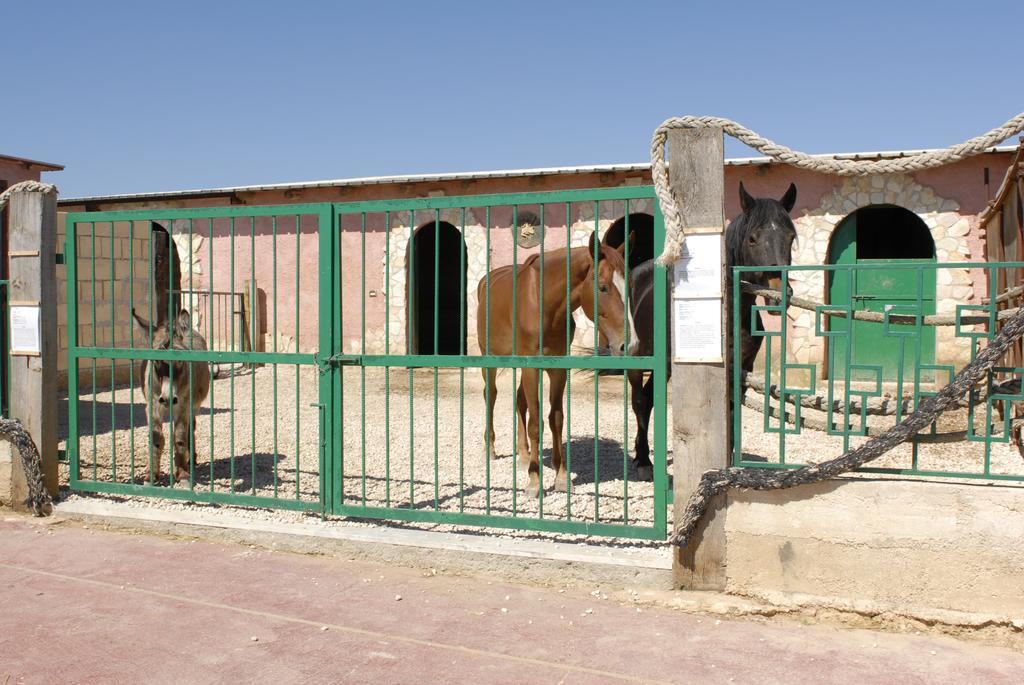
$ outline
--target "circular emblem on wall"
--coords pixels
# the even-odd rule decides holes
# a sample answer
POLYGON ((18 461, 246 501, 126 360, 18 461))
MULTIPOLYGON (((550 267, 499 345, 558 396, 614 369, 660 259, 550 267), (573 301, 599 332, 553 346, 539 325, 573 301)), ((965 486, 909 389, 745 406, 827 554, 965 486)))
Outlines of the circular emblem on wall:
POLYGON ((517 218, 517 224, 514 228, 515 238, 519 247, 527 249, 539 246, 543 239, 543 228, 539 219, 536 214, 530 211, 519 211, 517 218))

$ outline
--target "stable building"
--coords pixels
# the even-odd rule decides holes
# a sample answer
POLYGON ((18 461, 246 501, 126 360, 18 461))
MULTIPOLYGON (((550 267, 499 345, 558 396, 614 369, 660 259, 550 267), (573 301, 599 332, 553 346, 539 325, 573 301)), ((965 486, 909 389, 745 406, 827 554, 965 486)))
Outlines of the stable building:
MULTIPOLYGON (((482 346, 476 335, 477 285, 490 268, 522 260, 539 248, 516 246, 513 235, 539 221, 540 207, 518 207, 519 216, 507 208, 368 215, 364 222, 342 220, 342 309, 353 314, 343 320, 346 351, 380 353, 386 345, 392 354, 478 354, 482 346)), ((958 163, 916 173, 846 178, 798 169, 764 158, 729 159, 725 161, 726 217, 740 213, 738 187, 741 181, 752 195, 781 197, 791 181, 799 189, 792 215, 798 236, 793 255, 794 265, 849 265, 983 262, 993 257, 983 218, 1017 152, 1015 147, 999 147, 958 163)), ((373 201, 650 185, 650 164, 639 163, 461 173, 393 176, 60 199, 63 212, 373 201)), ((317 349, 317 268, 301 269, 302 263, 316 264, 318 225, 304 220, 299 226, 274 226, 273 241, 277 254, 293 255, 300 274, 279 275, 277 340, 271 339, 265 261, 269 225, 259 228, 260 245, 236 264, 232 281, 223 261, 229 235, 197 223, 173 222, 172 230, 182 261, 182 279, 198 296, 190 302, 200 328, 207 308, 201 291, 243 293, 255 279, 264 295, 253 300, 262 307, 252 349, 317 349), (301 291, 301 317, 294 311, 301 291)), ((958 304, 979 304, 990 292, 989 276, 983 269, 892 270, 793 272, 791 279, 794 295, 828 304, 853 303, 854 308, 898 308, 923 303, 924 312, 954 313, 958 304)), ((630 230, 637 231, 636 254, 649 254, 655 208, 654 197, 629 202, 604 202, 563 209, 545 206, 543 241, 545 251, 584 244, 595 227, 609 242, 621 241, 628 214, 630 230)), ((845 342, 816 329, 815 312, 790 309, 786 357, 794 363, 815 363, 819 378, 833 373, 825 359, 847 358, 845 342)), ((881 368, 886 380, 897 375, 900 341, 875 324, 855 321, 849 337, 851 363, 881 368)), ((954 327, 924 329, 920 342, 922 363, 960 365, 971 356, 971 338, 958 336, 954 327)), ((828 155, 824 157, 863 159, 899 158, 918 150, 828 155)), ((577 315, 579 345, 592 346, 593 330, 583 316, 577 315)), ((136 254, 146 258, 145 238, 135 226, 136 254)), ((847 323, 833 319, 831 332, 847 323)))

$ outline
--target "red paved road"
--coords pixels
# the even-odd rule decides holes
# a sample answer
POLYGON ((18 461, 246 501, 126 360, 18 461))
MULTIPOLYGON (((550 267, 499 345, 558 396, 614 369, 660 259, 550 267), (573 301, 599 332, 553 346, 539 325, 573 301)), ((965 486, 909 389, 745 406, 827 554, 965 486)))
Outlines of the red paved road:
POLYGON ((302 683, 605 683, 628 682, 739 683, 1020 683, 1024 657, 1011 651, 943 639, 694 616, 670 610, 624 606, 586 594, 437 575, 367 563, 269 552, 236 545, 186 541, 40 524, 32 520, 11 518, 0 522, 0 683, 302 683))

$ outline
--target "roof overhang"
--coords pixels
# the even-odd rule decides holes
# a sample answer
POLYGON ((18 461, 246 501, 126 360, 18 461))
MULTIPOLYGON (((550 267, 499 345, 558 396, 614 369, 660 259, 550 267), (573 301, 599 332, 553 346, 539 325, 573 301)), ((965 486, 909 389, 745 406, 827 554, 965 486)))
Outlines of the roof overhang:
MULTIPOLYGON (((487 171, 360 177, 315 181, 222 187, 173 191, 93 196, 61 199, 59 204, 75 204, 91 202, 141 201, 178 199, 230 195, 238 193, 283 190, 297 190, 375 185, 437 182, 601 173, 644 173, 650 171, 650 163, 644 163, 549 167, 487 171)), ((890 159, 912 156, 929 150, 907 150, 826 154, 813 156, 819 158, 863 160, 890 159)), ((726 158, 725 166, 746 166, 782 164, 768 157, 726 158)), ((1016 146, 989 147, 985 154, 1014 152, 1016 146)))

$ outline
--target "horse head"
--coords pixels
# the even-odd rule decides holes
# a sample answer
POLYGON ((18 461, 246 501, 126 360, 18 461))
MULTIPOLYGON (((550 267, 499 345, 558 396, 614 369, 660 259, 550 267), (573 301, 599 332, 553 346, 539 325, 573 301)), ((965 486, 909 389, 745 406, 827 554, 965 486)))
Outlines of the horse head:
MULTIPOLYGON (((791 264, 793 244, 796 238, 796 231, 789 214, 795 204, 797 189, 792 182, 781 200, 762 198, 753 198, 740 182, 739 193, 743 214, 730 224, 727 234, 728 259, 730 266, 787 266, 791 264)), ((779 289, 781 285, 781 272, 770 270, 744 273, 744 278, 753 283, 779 289)))
POLYGON ((638 343, 631 313, 626 305, 626 291, 625 264, 623 256, 624 244, 615 249, 599 242, 594 231, 587 247, 589 262, 585 277, 576 286, 580 288, 580 304, 585 314, 598 328, 608 341, 613 355, 633 354, 638 343), (626 339, 628 334, 628 350, 626 339))

